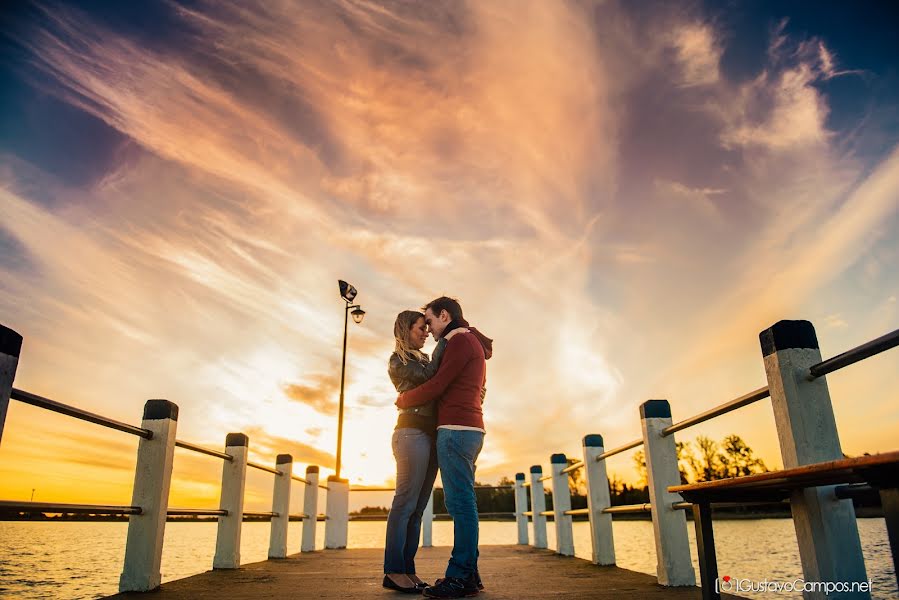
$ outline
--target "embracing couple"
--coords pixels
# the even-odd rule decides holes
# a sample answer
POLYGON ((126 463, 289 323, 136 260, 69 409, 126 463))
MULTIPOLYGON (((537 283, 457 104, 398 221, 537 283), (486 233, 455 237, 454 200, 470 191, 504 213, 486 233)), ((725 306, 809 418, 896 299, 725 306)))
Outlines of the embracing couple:
POLYGON ((474 486, 476 460, 482 448, 485 432, 481 406, 485 395, 486 361, 492 355, 492 341, 465 322, 459 301, 446 297, 434 299, 419 311, 404 311, 397 316, 394 329, 397 347, 389 360, 388 373, 399 394, 396 402, 399 414, 391 444, 397 465, 396 490, 387 522, 383 586, 404 593, 421 593, 428 598, 457 598, 476 595, 483 588, 478 571, 478 516, 474 486), (454 522, 454 544, 445 575, 430 586, 417 576, 414 560, 418 548, 422 516, 432 491, 439 466, 446 507, 454 522), (421 351, 430 332, 438 343, 431 358, 421 351))

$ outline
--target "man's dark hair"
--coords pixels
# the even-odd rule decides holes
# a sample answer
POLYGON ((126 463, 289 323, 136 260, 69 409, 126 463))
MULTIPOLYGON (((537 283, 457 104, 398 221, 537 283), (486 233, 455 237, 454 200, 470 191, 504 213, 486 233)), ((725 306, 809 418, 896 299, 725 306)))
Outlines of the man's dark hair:
POLYGON ((429 309, 438 317, 441 311, 446 310, 452 320, 457 321, 463 320, 463 314, 461 306, 457 300, 444 296, 431 301, 421 309, 423 313, 429 309))

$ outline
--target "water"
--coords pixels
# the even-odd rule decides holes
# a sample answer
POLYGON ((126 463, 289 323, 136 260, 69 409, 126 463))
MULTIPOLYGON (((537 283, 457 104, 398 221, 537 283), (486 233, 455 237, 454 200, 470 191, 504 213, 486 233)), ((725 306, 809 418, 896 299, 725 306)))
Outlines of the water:
MULTIPOLYGON (((89 599, 116 593, 123 558, 127 524, 120 522, 0 522, 0 598, 31 599, 89 599)), ((715 522, 719 574, 754 580, 793 580, 802 575, 792 521, 787 518, 715 522)), ((162 567, 163 582, 178 579, 211 569, 217 525, 213 523, 167 523, 162 567)), ((858 525, 869 577, 874 583, 874 598, 885 599, 898 597, 885 523, 882 519, 858 519, 858 525)), ((652 527, 649 521, 615 521, 614 528, 616 555, 620 567, 655 575, 655 557, 652 527)), ((266 559, 270 526, 266 523, 244 523, 241 552, 244 564, 266 559)), ((386 523, 382 522, 350 522, 348 538, 349 547, 382 547, 386 523)), ((513 522, 482 522, 480 532, 482 545, 516 543, 516 530, 513 522)), ((578 557, 589 559, 591 555, 590 533, 586 521, 574 523, 575 552, 578 557)), ((434 522, 433 541, 438 546, 452 544, 452 522, 434 522)), ((289 552, 296 552, 300 546, 301 523, 290 523, 288 539, 289 552)), ((693 530, 689 527, 694 568, 698 569, 693 530)), ((550 547, 554 547, 554 527, 549 522, 548 533, 550 547)), ((373 578, 381 572, 381 564, 372 564, 373 578)), ((318 542, 322 544, 324 523, 319 523, 318 542)), ((767 594, 741 593, 748 597, 771 597, 767 594)), ((441 575, 437 573, 422 573, 427 578, 441 575)), ((490 573, 483 573, 485 581, 489 582, 490 573)), ((776 597, 802 597, 783 594, 776 597)))

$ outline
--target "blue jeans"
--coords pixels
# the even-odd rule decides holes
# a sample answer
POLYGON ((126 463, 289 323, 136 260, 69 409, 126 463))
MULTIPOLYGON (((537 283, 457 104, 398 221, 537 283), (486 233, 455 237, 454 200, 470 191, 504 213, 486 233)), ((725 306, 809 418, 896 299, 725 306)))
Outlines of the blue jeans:
POLYGON ((437 472, 437 459, 432 436, 418 428, 401 428, 395 430, 392 439, 392 446, 397 465, 396 491, 388 517, 385 546, 384 573, 397 573, 416 574, 414 558, 419 546, 422 516, 431 494, 437 472))
POLYGON ((438 429, 437 438, 437 454, 445 496, 445 505, 454 522, 454 544, 450 560, 446 572, 447 577, 467 578, 477 572, 478 544, 478 513, 474 488, 475 478, 475 463, 483 445, 484 433, 470 430, 460 430, 438 429))

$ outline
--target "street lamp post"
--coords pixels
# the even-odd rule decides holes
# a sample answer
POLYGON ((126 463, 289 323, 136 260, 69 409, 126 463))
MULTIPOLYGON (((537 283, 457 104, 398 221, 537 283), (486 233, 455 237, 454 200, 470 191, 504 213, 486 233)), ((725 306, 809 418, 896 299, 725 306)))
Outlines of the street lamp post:
POLYGON ((336 459, 336 477, 340 479, 342 447, 342 430, 344 406, 344 390, 348 321, 349 315, 352 314, 354 322, 358 324, 362 322, 365 312, 360 305, 353 305, 352 302, 358 293, 355 287, 342 280, 338 280, 341 297, 345 300, 346 304, 345 311, 345 325, 344 329, 342 363, 339 404, 338 429, 336 459))

